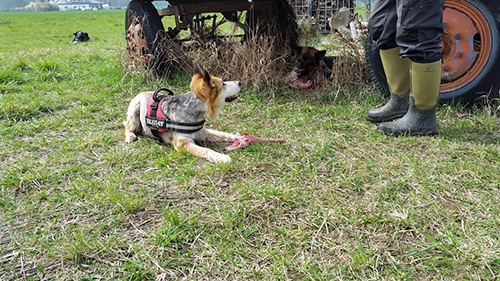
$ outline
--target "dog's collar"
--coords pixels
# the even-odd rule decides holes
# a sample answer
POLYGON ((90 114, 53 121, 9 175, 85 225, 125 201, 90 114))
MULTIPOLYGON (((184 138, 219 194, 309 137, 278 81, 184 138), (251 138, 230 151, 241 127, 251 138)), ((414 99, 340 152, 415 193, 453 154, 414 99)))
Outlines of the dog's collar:
POLYGON ((169 96, 174 96, 173 92, 165 88, 160 88, 155 91, 153 95, 148 102, 147 112, 145 120, 147 125, 151 130, 153 134, 156 139, 161 141, 161 138, 159 137, 160 133, 171 131, 186 134, 194 133, 202 129, 206 120, 202 120, 197 122, 180 122, 172 120, 168 117, 162 109, 161 104, 166 96, 157 94, 161 91, 167 91, 169 96))

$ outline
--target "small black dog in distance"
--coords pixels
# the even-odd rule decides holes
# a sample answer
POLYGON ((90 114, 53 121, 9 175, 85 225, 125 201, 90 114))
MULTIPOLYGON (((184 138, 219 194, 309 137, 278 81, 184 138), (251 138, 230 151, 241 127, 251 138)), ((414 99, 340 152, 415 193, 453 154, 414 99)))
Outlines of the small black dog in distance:
POLYGON ((72 43, 80 42, 84 42, 89 40, 90 38, 88 34, 89 33, 84 32, 80 30, 74 33, 73 34, 73 39, 72 43))

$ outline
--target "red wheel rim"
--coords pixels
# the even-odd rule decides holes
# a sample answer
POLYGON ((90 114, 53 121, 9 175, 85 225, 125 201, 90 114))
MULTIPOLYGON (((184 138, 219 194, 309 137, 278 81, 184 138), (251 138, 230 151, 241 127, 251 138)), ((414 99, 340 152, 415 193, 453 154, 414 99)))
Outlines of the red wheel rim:
POLYGON ((482 13, 476 7, 462 0, 446 1, 443 17, 444 23, 444 30, 442 48, 442 59, 443 57, 441 92, 442 94, 457 90, 467 85, 477 78, 488 61, 491 51, 491 43, 492 41, 490 29, 488 22, 482 13))

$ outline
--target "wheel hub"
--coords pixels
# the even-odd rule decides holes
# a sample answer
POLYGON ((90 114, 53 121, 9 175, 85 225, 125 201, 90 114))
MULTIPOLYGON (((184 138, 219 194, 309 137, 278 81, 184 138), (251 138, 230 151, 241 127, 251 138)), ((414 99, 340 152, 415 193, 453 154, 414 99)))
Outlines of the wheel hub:
POLYGON ((444 43, 442 54, 443 61, 442 68, 442 79, 446 81, 453 81, 463 76, 472 66, 476 58, 478 53, 474 48, 474 37, 479 33, 471 19, 464 14, 454 9, 447 8, 444 12, 444 16, 447 20, 444 24, 443 45, 444 43))

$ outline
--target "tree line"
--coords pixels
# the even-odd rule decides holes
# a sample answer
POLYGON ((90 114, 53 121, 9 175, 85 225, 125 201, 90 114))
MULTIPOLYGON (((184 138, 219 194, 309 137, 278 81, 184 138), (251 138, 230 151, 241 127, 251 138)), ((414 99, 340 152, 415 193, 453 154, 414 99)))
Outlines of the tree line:
POLYGON ((17 8, 22 8, 30 3, 33 0, 4 0, 0 1, 0 10, 2 11, 6 11, 11 10, 17 8))

